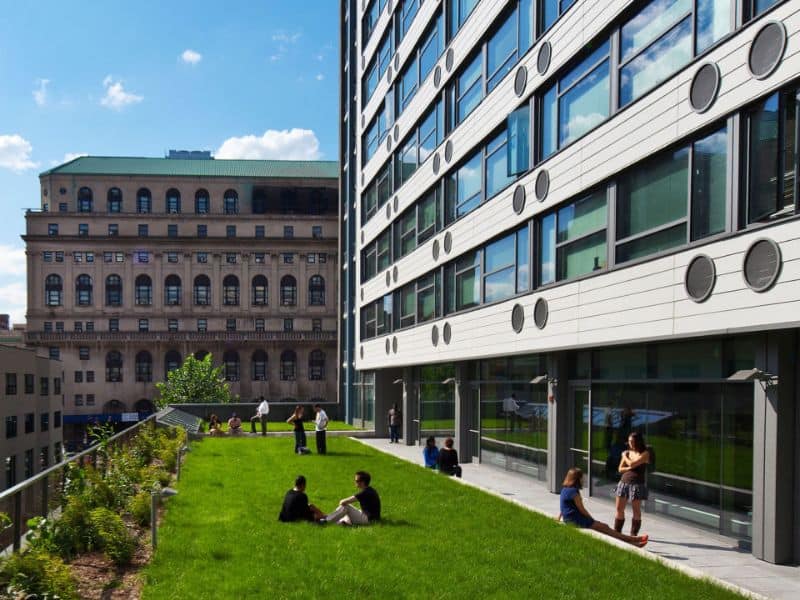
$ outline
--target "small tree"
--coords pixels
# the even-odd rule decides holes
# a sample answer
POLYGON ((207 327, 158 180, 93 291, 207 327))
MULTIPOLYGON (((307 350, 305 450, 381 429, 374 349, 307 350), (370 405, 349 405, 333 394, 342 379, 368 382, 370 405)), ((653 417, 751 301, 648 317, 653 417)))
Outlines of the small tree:
POLYGON ((222 367, 214 367, 212 363, 212 356, 208 353, 201 361, 189 355, 180 367, 169 372, 166 382, 155 383, 159 393, 156 403, 160 409, 170 404, 193 403, 228 403, 232 401, 230 390, 222 375, 222 367))

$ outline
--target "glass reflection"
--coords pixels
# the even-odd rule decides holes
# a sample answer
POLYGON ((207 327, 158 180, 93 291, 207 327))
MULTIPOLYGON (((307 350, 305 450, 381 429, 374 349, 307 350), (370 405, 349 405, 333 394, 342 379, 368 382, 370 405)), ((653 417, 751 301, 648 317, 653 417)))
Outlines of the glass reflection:
POLYGON ((419 368, 420 437, 455 435, 455 399, 454 384, 442 384, 446 379, 455 377, 455 367, 451 363, 441 365, 428 365, 419 368))

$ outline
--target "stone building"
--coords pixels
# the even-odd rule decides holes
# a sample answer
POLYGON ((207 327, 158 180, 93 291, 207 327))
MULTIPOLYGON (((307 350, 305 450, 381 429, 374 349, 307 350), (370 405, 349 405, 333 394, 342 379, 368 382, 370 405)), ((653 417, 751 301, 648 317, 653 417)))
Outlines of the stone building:
POLYGON ((156 382, 161 381, 190 354, 200 357, 209 352, 223 369, 233 393, 248 401, 263 395, 271 401, 335 401, 338 170, 336 162, 216 160, 205 154, 172 152, 168 158, 82 157, 41 174, 41 208, 26 213, 26 241, 28 281, 27 343, 48 348, 49 356, 61 359, 65 374, 65 439, 80 439, 86 422, 135 420, 152 411, 156 382))

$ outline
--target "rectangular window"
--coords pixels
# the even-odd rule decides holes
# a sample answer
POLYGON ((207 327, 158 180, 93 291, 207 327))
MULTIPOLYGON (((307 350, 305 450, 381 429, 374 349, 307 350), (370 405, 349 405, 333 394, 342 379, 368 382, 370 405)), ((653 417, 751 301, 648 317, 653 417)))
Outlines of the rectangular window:
POLYGON ((540 9, 541 13, 540 18, 540 32, 544 32, 559 19, 576 0, 542 0, 540 9))
POLYGON ((89 232, 89 228, 88 224, 84 223, 78 225, 78 235, 81 236, 88 236, 89 232))
POLYGON ((33 449, 26 449, 24 455, 24 478, 27 479, 33 476, 33 449))
POLYGON ((327 254, 323 253, 318 253, 317 258, 319 263, 326 263, 327 261, 327 254))
POLYGON ((6 473, 6 489, 13 487, 17 483, 16 464, 16 455, 11 455, 5 457, 6 473))
POLYGON ((86 397, 86 405, 89 406, 94 406, 95 404, 95 395, 93 394, 87 394, 86 397))
POLYGON ((82 360, 89 360, 90 358, 90 352, 89 347, 88 347, 83 346, 79 347, 79 359, 82 360))
POLYGON ((60 203, 58 203, 58 211, 63 213, 68 212, 68 204, 64 202, 60 203))
POLYGON ((782 0, 751 0, 752 4, 752 16, 755 17, 765 12, 769 9, 778 4, 782 0))
POLYGON ((289 332, 293 331, 293 319, 289 318, 285 318, 284 320, 283 318, 283 331, 285 332, 289 332))
POLYGON ((49 430, 49 413, 45 412, 40 414, 40 431, 45 432, 49 430))
POLYGON ((237 254, 235 253, 226 253, 226 264, 236 264, 237 262, 237 254))
POLYGON ((17 416, 6 416, 6 439, 17 437, 17 416))
POLYGON ((138 224, 138 236, 141 237, 148 237, 149 232, 149 228, 148 224, 138 224))
POLYGON ((483 64, 483 54, 481 50, 456 78, 455 97, 455 111, 456 125, 464 121, 469 114, 478 106, 484 95, 483 64))
POLYGON ((257 264, 264 264, 265 262, 265 253, 261 252, 263 253, 256 252, 255 254, 254 252, 254 263, 257 264))
POLYGON ((435 285, 440 277, 438 272, 419 278, 416 283, 416 323, 422 323, 433 319, 441 315, 440 305, 437 290, 440 286, 435 285))
POLYGON ((452 0, 448 5, 448 39, 452 39, 459 30, 473 10, 478 4, 480 0, 452 0))
POLYGON ((123 252, 115 252, 114 255, 115 262, 120 263, 124 262, 125 253, 123 252))
POLYGON ((284 253, 283 252, 282 257, 283 264, 293 264, 294 262, 294 255, 291 253, 284 253))
POLYGON ((306 256, 307 262, 307 264, 312 264, 316 263, 316 254, 312 253, 308 253, 306 256))
POLYGON ((118 332, 119 330, 119 319, 117 318, 111 318, 113 319, 109 319, 109 321, 108 328, 109 332, 118 332))
POLYGON ((74 371, 74 382, 77 383, 82 383, 83 381, 83 372, 81 371, 74 371))
POLYGON ((207 263, 208 261, 208 254, 205 252, 199 252, 196 254, 197 262, 200 263, 207 263))
POLYGON ((5 391, 6 395, 17 395, 17 373, 5 373, 5 391))
POLYGON ((60 359, 60 351, 58 347, 49 347, 49 358, 57 360, 60 359))
POLYGON ((200 238, 206 238, 207 236, 207 225, 197 225, 197 237, 200 238))
POLYGON ((49 223, 48 226, 48 235, 51 236, 57 236, 59 232, 59 228, 57 223, 49 223))
POLYGON ((391 262, 391 230, 387 229, 384 233, 379 236, 377 240, 377 268, 378 272, 382 271, 390 266, 391 262))
POLYGON ((62 251, 56 251, 55 254, 55 262, 58 263, 63 263, 64 261, 64 252, 62 251))
POLYGON ((399 14, 400 18, 399 23, 399 40, 403 39, 409 30, 418 11, 420 3, 420 0, 403 0, 399 14))
POLYGON ((82 263, 83 261, 83 252, 76 251, 74 252, 73 253, 73 262, 76 263, 82 263))
POLYGON ((84 403, 82 394, 75 394, 74 397, 74 405, 77 406, 83 406, 84 403))
POLYGON ((86 332, 93 332, 94 330, 94 322, 92 321, 87 321, 85 324, 85 328, 86 332))
POLYGON ((363 162, 365 164, 374 156, 380 144, 385 138, 388 133, 389 123, 388 121, 389 117, 386 102, 379 110, 365 131, 362 142, 363 162))
POLYGON ((95 373, 93 370, 90 370, 86 371, 86 382, 89 383, 93 383, 95 380, 95 373))
POLYGON ((148 251, 138 250, 133 252, 133 256, 134 264, 145 264, 149 263, 149 257, 150 255, 148 251))
POLYGON ((294 236, 294 228, 295 227, 287 225, 283 227, 283 235, 284 239, 292 239, 294 236))
POLYGON ((263 225, 256 225, 255 228, 255 236, 253 236, 257 239, 263 239, 265 236, 265 226, 263 225))
POLYGON ((52 262, 53 260, 53 251, 44 251, 43 254, 43 261, 46 262, 52 262))
POLYGON ((168 252, 167 255, 167 262, 170 263, 178 263, 179 261, 179 257, 177 252, 168 252))
POLYGON ((226 237, 229 238, 235 238, 236 236, 236 226, 234 225, 227 225, 226 228, 226 237))
POLYGON ((482 164, 482 153, 480 151, 471 157, 460 167, 448 175, 445 180, 446 216, 446 222, 449 223, 479 207, 483 197, 481 168, 482 164))
POLYGON ((138 322, 138 331, 141 332, 148 332, 149 330, 149 320, 147 319, 139 319, 138 322))
POLYGON ((108 236, 111 237, 117 237, 119 234, 119 228, 118 224, 109 224, 108 227, 108 236))
POLYGON ((53 425, 54 429, 60 428, 62 423, 62 412, 60 411, 55 411, 54 414, 53 425))
POLYGON ((320 225, 313 225, 312 228, 312 238, 315 239, 322 239, 323 236, 322 231, 322 226, 320 225))
POLYGON ((104 261, 105 263, 109 263, 113 262, 113 252, 104 252, 103 255, 104 261))
POLYGON ((317 318, 313 319, 312 320, 312 332, 321 332, 322 330, 322 320, 317 318))
POLYGON ((61 379, 60 377, 56 377, 54 378, 53 379, 53 394, 56 395, 61 395, 61 379))
POLYGON ((207 319, 197 319, 197 331, 200 332, 206 332, 207 330, 207 319))
POLYGON ((94 263, 94 252, 87 251, 86 253, 85 251, 85 261, 88 263, 94 263))
POLYGON ((62 321, 59 321, 55 322, 55 328, 57 333, 63 333, 64 331, 64 322, 62 321))
POLYGON ((506 123, 506 129, 507 143, 506 147, 507 161, 507 176, 516 176, 526 173, 530 168, 530 106, 527 104, 509 114, 506 123))
POLYGON ((235 318, 233 319, 226 319, 226 331, 231 332, 235 332, 236 330, 236 320, 235 318))
POLYGON ((168 237, 173 238, 179 237, 178 236, 178 225, 176 224, 168 224, 168 228, 167 233, 168 237))
POLYGON ((533 0, 520 0, 517 5, 497 31, 490 37, 487 43, 487 92, 493 90, 518 61, 526 53, 533 41, 532 28, 533 0))
POLYGON ((168 331, 172 333, 178 332, 179 328, 179 326, 178 319, 168 319, 168 331))
POLYGON ((49 321, 45 321, 44 323, 43 321, 43 331, 46 333, 51 333, 53 329, 53 323, 49 321))
POLYGON ((484 303, 490 303, 512 297, 516 291, 516 234, 512 234, 489 244, 484 250, 483 298, 484 303))
POLYGON ((255 319, 255 331, 258 332, 264 332, 265 330, 265 320, 262 318, 259 318, 255 319))
POLYGON ((544 94, 541 104, 541 139, 542 159, 547 158, 559 149, 574 141, 608 118, 610 111, 610 43, 606 41, 587 57, 567 72, 544 94))
POLYGON ((24 430, 26 434, 35 432, 35 413, 26 413, 24 417, 24 430))

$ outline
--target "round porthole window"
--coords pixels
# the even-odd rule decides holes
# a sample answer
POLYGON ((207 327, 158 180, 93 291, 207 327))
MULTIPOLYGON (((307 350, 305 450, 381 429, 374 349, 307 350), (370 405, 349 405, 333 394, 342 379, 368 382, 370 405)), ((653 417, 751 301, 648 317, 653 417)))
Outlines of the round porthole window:
POLYGON ((764 238, 755 241, 748 249, 744 259, 743 274, 746 284, 753 290, 757 292, 764 292, 770 289, 777 280, 780 273, 782 262, 780 249, 777 243, 770 239, 764 238))
POLYGON ((696 302, 703 302, 710 296, 714 288, 716 276, 714 263, 712 259, 705 255, 699 255, 694 257, 687 267, 685 278, 685 288, 688 296, 696 302))

